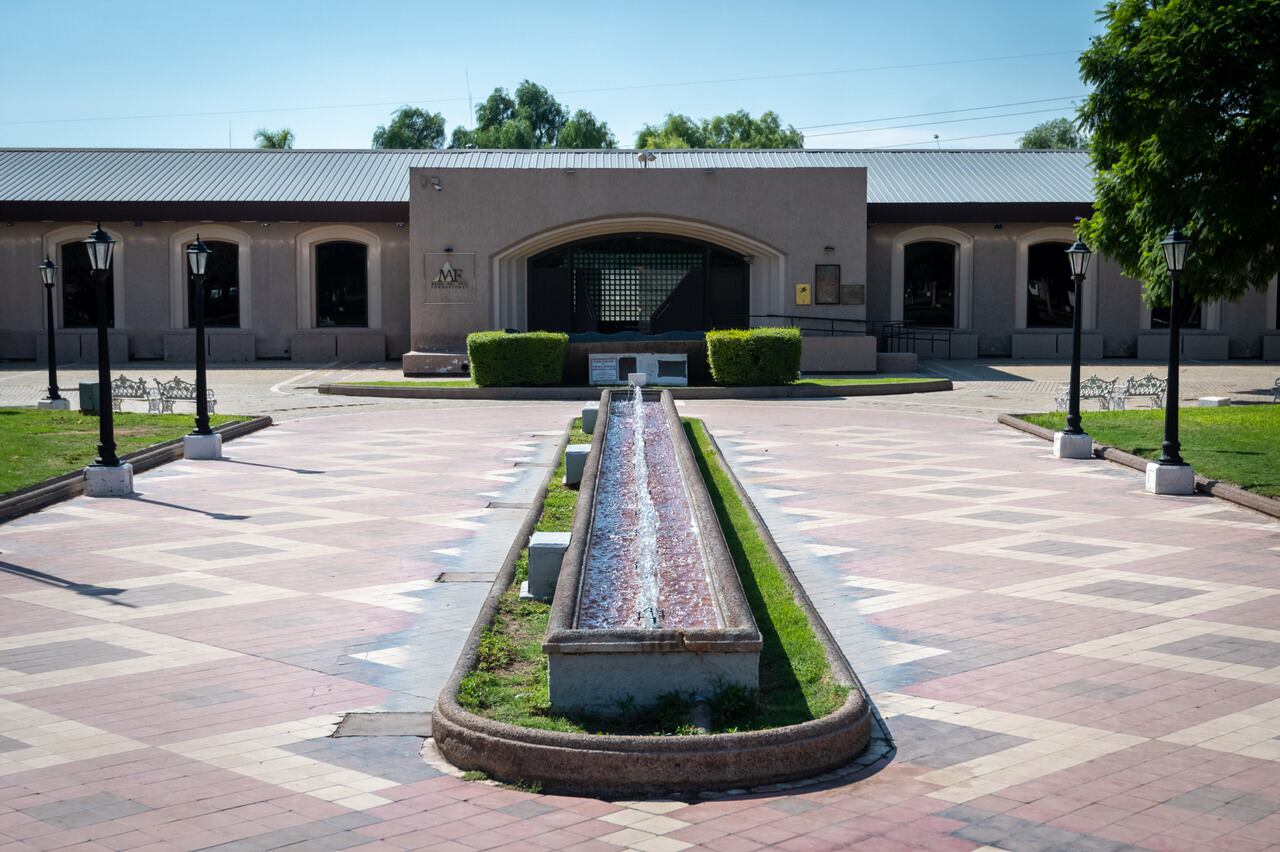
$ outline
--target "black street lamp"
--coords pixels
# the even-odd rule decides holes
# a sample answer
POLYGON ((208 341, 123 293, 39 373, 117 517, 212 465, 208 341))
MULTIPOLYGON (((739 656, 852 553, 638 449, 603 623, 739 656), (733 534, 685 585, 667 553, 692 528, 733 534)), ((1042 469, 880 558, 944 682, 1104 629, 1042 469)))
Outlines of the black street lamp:
POLYGON ((90 263, 95 284, 99 380, 98 385, 100 431, 98 449, 98 456, 92 465, 99 467, 120 467, 120 461, 117 455, 113 432, 113 411, 112 407, 109 344, 107 325, 108 308, 106 280, 111 268, 112 255, 115 242, 101 227, 100 223, 84 242, 88 251, 90 263))
POLYGON ((195 330, 196 390, 196 409, 195 426, 192 435, 209 436, 213 434, 209 424, 207 394, 204 306, 204 286, 210 249, 202 242, 197 233, 196 240, 187 247, 186 254, 194 286, 190 291, 192 300, 192 312, 195 330))
POLYGON ((1162 445, 1162 454, 1156 462, 1161 465, 1185 465, 1180 453, 1180 445, 1178 434, 1179 394, 1180 318, 1181 297, 1179 286, 1190 242, 1175 226, 1161 243, 1170 280, 1169 303, 1169 354, 1165 408, 1164 439, 1162 445))
POLYGON ((38 267, 45 292, 47 337, 48 377, 48 389, 46 402, 51 403, 60 402, 64 399, 60 394, 57 380, 55 330, 54 322, 53 291, 57 267, 47 254, 45 259, 38 267))
POLYGON ((1072 357, 1070 373, 1070 400, 1064 433, 1070 435, 1082 435, 1079 392, 1080 386, 1082 317, 1084 301, 1084 283, 1091 255, 1090 250, 1082 240, 1078 239, 1066 251, 1074 281, 1075 301, 1073 311, 1072 346, 1072 357))

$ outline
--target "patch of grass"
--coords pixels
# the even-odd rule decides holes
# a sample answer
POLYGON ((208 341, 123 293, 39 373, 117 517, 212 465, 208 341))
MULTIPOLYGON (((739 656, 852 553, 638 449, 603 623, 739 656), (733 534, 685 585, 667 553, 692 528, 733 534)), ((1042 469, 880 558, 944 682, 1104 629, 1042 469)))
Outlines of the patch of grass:
MULTIPOLYGON (((797 385, 820 386, 839 386, 914 383, 935 380, 927 377, 907 377, 903 378, 854 376, 846 377, 821 376, 821 377, 802 378, 793 383, 797 385)), ((426 388, 473 388, 478 386, 469 379, 421 379, 417 380, 390 380, 347 382, 334 383, 344 387, 403 387, 426 388)), ((559 385, 555 387, 586 387, 583 385, 559 385)), ((698 388, 717 387, 714 385, 693 385, 698 388)), ((594 387, 604 387, 607 385, 598 385, 594 387)), ((608 385, 619 387, 623 385, 608 385)))
POLYGON ((351 387, 414 387, 437 388, 473 388, 477 386, 470 378, 464 379, 429 379, 407 380, 380 380, 374 381, 340 382, 334 384, 338 386, 351 387))
MULTIPOLYGON (((25 408, 0 408, 0 494, 8 493, 75 470, 91 463, 96 456, 99 425, 98 417, 71 411, 53 411, 25 408)), ((117 412, 114 416, 114 430, 118 454, 122 455, 187 434, 193 427, 193 415, 182 414, 162 415, 117 412)), ((247 418, 227 415, 212 415, 210 421, 213 426, 247 418)))
POLYGON ((461 775, 461 779, 467 781, 481 781, 488 780, 488 776, 485 772, 477 770, 471 770, 465 772, 461 775))
MULTIPOLYGON (((761 662, 761 688, 758 692, 726 683, 705 698, 710 706, 713 733, 758 729, 795 724, 829 714, 842 705, 849 689, 833 681, 823 649, 735 491, 700 421, 688 421, 685 425, 764 641, 761 662)), ((527 551, 516 562, 516 583, 502 595, 495 619, 482 636, 477 669, 462 679, 458 702, 468 710, 491 719, 532 728, 556 731, 661 735, 687 735, 701 733, 689 723, 697 695, 672 692, 664 695, 652 707, 621 706, 619 718, 575 717, 553 714, 550 707, 546 658, 540 646, 549 621, 550 605, 518 598, 519 583, 527 577, 527 551)), ((563 485, 563 461, 551 481, 536 530, 569 531, 572 526, 578 491, 563 485)), ((590 439, 575 421, 570 443, 587 443, 590 439)))
POLYGON ((817 377, 801 378, 792 384, 799 385, 828 386, 849 386, 895 384, 907 384, 933 381, 937 379, 926 377, 836 377, 823 376, 817 377))
MULTIPOLYGON (((1216 408, 1182 407, 1179 412, 1179 436, 1183 458, 1202 476, 1230 483, 1266 496, 1280 497, 1280 405, 1262 404, 1216 408)), ((1158 458, 1163 437, 1164 410, 1156 409, 1083 413, 1082 426, 1096 441, 1149 459, 1158 458)), ((1059 413, 1020 415, 1029 422, 1055 430, 1062 428, 1066 415, 1059 413)))

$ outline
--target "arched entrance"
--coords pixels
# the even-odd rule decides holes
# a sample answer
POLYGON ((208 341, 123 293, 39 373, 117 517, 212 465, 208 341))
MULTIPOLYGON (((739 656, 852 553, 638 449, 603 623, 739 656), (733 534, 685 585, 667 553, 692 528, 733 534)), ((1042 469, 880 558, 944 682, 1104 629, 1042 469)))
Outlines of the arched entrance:
POLYGON ((703 331, 716 328, 749 326, 750 266, 745 256, 709 242, 675 235, 654 233, 626 233, 593 237, 560 245, 531 256, 527 262, 526 314, 529 329, 585 333, 703 331))

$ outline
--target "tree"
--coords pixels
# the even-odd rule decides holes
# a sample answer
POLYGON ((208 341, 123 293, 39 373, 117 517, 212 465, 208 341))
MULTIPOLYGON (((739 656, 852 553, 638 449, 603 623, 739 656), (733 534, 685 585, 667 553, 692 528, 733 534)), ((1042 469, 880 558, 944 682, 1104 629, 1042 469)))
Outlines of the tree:
POLYGON ((296 138, 292 130, 287 128, 283 128, 273 131, 265 128, 261 128, 255 132, 254 137, 258 147, 264 149, 292 149, 296 138))
POLYGON ((591 112, 579 109, 572 114, 544 87, 526 80, 517 87, 513 98, 504 88, 497 88, 476 109, 477 126, 473 129, 455 127, 448 146, 454 148, 532 149, 537 148, 616 148, 616 140, 606 123, 599 121, 591 112))
POLYGON ((745 109, 698 121, 681 114, 668 114, 661 125, 644 125, 637 135, 636 147, 642 148, 803 148, 803 134, 790 125, 783 128, 777 114, 772 111, 765 112, 756 120, 745 109))
POLYGON ((1280 63, 1274 44, 1280 29, 1280 5, 1273 0, 1110 0, 1098 16, 1107 26, 1080 58, 1082 78, 1095 87, 1080 111, 1081 125, 1089 131, 1096 170, 1094 213, 1080 229, 1093 248, 1117 260, 1125 274, 1145 281, 1149 304, 1168 304, 1168 278, 1159 241, 1175 225, 1193 240, 1179 290, 1191 301, 1238 297, 1250 288, 1262 289, 1280 269, 1275 223, 1280 222, 1280 63))
POLYGON ((1088 139, 1076 127, 1073 121, 1065 117, 1061 117, 1043 122, 1035 126, 1019 139, 1019 146, 1024 149, 1075 149, 1088 147, 1088 139))
POLYGON ((445 119, 441 114, 429 112, 419 108, 406 106, 395 111, 389 125, 377 127, 372 136, 372 147, 383 149, 438 149, 444 147, 445 137, 445 119))

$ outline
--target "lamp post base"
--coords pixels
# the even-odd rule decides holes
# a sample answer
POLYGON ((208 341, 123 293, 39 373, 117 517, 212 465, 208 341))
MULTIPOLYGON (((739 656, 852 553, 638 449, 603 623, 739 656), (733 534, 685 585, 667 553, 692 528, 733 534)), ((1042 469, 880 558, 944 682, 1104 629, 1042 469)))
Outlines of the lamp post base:
POLYGON ((1070 459, 1092 459, 1093 440, 1087 433, 1071 434, 1059 431, 1054 434, 1053 456, 1057 458, 1070 459))
POLYGON ((43 399, 38 401, 37 408, 43 410, 70 410, 70 400, 64 397, 57 399, 43 399))
POLYGON ((183 439, 183 451, 184 459, 193 460, 217 460, 222 458, 222 434, 215 433, 208 435, 186 435, 183 439))
POLYGON ((127 462, 116 466, 89 465, 85 469, 84 495, 90 497, 123 497, 133 494, 133 466, 127 462))
POLYGON ((1152 461, 1146 468, 1146 491, 1154 494, 1187 496, 1195 493, 1195 476, 1192 466, 1185 464, 1160 464, 1152 461))

